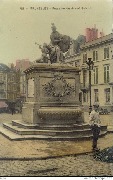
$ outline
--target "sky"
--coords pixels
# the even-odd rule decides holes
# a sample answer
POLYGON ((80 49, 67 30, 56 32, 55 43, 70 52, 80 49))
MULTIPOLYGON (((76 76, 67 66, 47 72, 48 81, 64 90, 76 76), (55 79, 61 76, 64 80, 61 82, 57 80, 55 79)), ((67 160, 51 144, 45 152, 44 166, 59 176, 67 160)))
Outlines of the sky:
POLYGON ((58 32, 65 35, 69 35, 71 38, 75 39, 81 34, 85 35, 85 28, 89 27, 90 28, 94 27, 95 24, 99 31, 104 31, 105 35, 112 33, 113 15, 113 7, 112 0, 73 0, 75 1, 69 0, 53 0, 42 0, 0 0, 0 63, 8 64, 9 63, 15 63, 16 60, 20 59, 29 59, 31 62, 37 59, 41 56, 41 52, 39 48, 35 43, 36 41, 38 44, 49 43, 50 41, 51 27, 51 23, 55 24, 58 32))

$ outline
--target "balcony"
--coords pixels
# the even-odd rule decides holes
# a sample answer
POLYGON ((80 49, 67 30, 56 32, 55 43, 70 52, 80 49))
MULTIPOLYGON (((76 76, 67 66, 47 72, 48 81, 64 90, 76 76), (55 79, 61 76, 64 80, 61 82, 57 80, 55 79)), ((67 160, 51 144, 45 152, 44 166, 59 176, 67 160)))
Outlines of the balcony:
POLYGON ((81 91, 85 93, 89 91, 89 84, 85 84, 81 83, 80 86, 81 91))

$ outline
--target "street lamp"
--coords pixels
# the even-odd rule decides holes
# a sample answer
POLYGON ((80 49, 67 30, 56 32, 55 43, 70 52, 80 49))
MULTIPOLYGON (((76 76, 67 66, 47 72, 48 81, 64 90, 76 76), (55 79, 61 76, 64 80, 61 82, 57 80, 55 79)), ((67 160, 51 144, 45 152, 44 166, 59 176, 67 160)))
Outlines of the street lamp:
POLYGON ((93 63, 92 58, 88 58, 88 60, 86 62, 87 66, 88 64, 89 76, 89 87, 90 101, 89 110, 89 114, 90 114, 92 109, 91 100, 91 70, 93 70, 94 61, 93 63))

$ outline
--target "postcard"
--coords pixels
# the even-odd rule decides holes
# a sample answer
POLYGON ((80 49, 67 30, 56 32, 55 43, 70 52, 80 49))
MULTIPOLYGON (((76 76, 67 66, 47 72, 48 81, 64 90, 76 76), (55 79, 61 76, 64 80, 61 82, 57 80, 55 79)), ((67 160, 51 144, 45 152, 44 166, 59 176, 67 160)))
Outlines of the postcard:
POLYGON ((73 177, 85 179, 90 178, 112 178, 113 174, 113 75, 113 0, 30 0, 1 0, 0 3, 0 148, 0 162, 1 160, 0 174, 1 178, 24 177, 73 177))

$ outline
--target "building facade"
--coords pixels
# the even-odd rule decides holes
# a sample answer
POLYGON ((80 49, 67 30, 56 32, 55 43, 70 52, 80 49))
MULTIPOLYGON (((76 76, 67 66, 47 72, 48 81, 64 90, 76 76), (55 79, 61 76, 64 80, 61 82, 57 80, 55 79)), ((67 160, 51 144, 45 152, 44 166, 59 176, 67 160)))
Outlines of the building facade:
POLYGON ((25 101, 26 95, 26 77, 24 71, 28 68, 29 68, 32 63, 30 63, 32 62, 28 60, 30 59, 23 59, 21 60, 16 60, 16 66, 15 67, 16 71, 19 71, 20 73, 20 82, 19 80, 20 84, 20 99, 23 101, 25 101))
POLYGON ((20 95, 20 77, 19 72, 15 71, 15 69, 10 69, 10 70, 7 74, 7 100, 10 101, 14 101, 15 102, 20 95))
POLYGON ((13 68, 9 68, 7 65, 0 63, 0 100, 5 100, 3 101, 10 100, 15 101, 20 94, 20 76, 19 72, 14 69, 14 66, 13 68))
POLYGON ((80 77, 81 84, 80 93, 80 98, 84 107, 88 108, 90 99, 89 94, 89 71, 86 62, 89 59, 87 58, 92 58, 92 60, 94 63, 93 70, 91 70, 91 101, 92 105, 95 104, 99 104, 101 108, 106 108, 109 110, 113 110, 113 33, 110 34, 102 37, 101 37, 90 42, 87 42, 80 46, 80 53, 75 55, 73 59, 70 55, 70 57, 66 62, 74 65, 78 64, 81 70, 80 77))
POLYGON ((4 72, 0 72, 0 99, 6 99, 7 97, 7 74, 4 72))
POLYGON ((0 63, 0 112, 6 112, 8 109, 8 105, 9 107, 10 102, 16 102, 18 94, 20 94, 20 91, 18 87, 19 87, 19 77, 17 73, 14 69, 10 68, 6 65, 2 63, 0 63))
POLYGON ((101 107, 106 108, 110 110, 112 110, 113 106, 113 75, 112 71, 113 67, 113 35, 111 32, 111 34, 104 36, 101 38, 99 38, 91 42, 85 43, 85 44, 81 46, 81 65, 82 69, 81 74, 81 83, 83 84, 83 88, 85 89, 81 89, 83 93, 83 97, 82 99, 83 105, 87 105, 85 104, 89 103, 89 88, 88 90, 89 84, 89 73, 88 68, 86 64, 86 62, 88 58, 92 58, 93 63, 94 61, 94 66, 92 71, 91 74, 92 85, 91 88, 91 100, 92 104, 99 104, 101 107))
POLYGON ((1 101, 5 101, 7 98, 7 74, 10 70, 10 68, 4 64, 2 63, 0 63, 0 99, 1 101))

